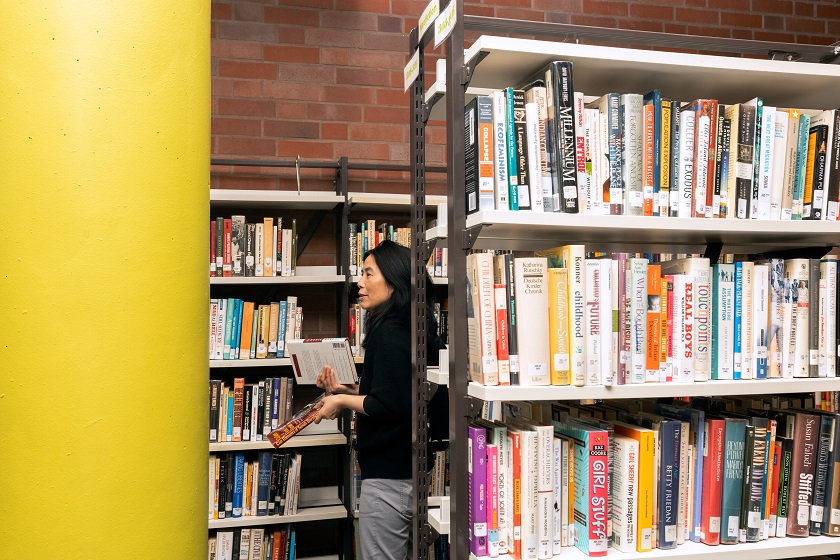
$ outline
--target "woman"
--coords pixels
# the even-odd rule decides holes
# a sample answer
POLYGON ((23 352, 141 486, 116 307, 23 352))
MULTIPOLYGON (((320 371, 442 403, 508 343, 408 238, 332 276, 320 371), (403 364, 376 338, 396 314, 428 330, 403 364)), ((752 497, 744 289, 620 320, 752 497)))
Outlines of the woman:
MULTIPOLYGON (((362 374, 359 385, 342 385, 337 383, 332 369, 325 367, 317 381, 318 386, 333 394, 322 399, 317 421, 334 418, 347 408, 357 412, 357 441, 356 446, 362 481, 360 504, 359 540, 364 560, 404 560, 410 556, 411 546, 410 530, 412 517, 412 441, 411 350, 411 262, 409 249, 390 241, 386 241, 366 253, 358 286, 360 306, 369 313, 362 374)), ((438 350, 443 347, 437 334, 433 315, 427 312, 430 343, 427 354, 436 360, 438 350)))

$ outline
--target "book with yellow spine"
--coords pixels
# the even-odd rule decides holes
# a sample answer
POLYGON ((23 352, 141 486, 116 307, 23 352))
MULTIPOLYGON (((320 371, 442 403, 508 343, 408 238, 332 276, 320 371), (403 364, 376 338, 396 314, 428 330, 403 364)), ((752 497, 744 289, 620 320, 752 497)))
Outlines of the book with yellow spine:
MULTIPOLYGON (((571 384, 569 361, 568 314, 568 272, 566 268, 548 268, 549 296, 549 339, 551 359, 551 385, 567 385, 571 384)), ((582 376, 579 380, 575 379, 575 386, 585 386, 585 380, 582 376)))
POLYGON ((637 534, 636 543, 637 552, 646 552, 652 550, 653 496, 654 474, 654 453, 655 447, 654 432, 648 429, 620 422, 613 423, 614 433, 623 436, 639 441, 638 472, 637 534))

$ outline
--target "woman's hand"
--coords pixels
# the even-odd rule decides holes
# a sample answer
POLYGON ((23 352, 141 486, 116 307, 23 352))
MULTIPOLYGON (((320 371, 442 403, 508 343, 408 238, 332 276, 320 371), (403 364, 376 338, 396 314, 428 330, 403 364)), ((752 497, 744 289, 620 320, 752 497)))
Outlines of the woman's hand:
POLYGON ((339 394, 350 394, 354 395, 358 394, 358 385, 344 385, 337 382, 334 370, 328 366, 324 366, 322 370, 319 374, 316 380, 316 385, 321 388, 334 395, 339 394))
POLYGON ((315 420, 315 424, 319 424, 322 419, 335 419, 345 407, 343 403, 343 395, 328 395, 319 402, 316 409, 318 413, 315 420))

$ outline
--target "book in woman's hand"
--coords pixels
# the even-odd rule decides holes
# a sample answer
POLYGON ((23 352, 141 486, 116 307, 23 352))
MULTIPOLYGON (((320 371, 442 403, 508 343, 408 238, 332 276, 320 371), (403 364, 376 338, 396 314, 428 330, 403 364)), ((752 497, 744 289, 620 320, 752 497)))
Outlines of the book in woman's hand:
POLYGON ((330 393, 325 392, 309 403, 292 417, 291 419, 270 432, 267 437, 274 447, 278 448, 307 426, 315 421, 318 413, 317 404, 330 393))

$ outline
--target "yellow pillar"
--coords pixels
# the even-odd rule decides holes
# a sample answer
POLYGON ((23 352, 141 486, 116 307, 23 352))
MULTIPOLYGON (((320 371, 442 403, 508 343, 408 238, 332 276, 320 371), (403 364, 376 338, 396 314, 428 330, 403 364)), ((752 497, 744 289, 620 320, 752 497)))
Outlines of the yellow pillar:
POLYGON ((0 459, 0 558, 76 560, 153 558, 187 560, 206 558, 207 473, 208 207, 210 83, 210 2, 206 0, 88 0, 73 2, 42 0, 5 2, 0 23, 0 459))

